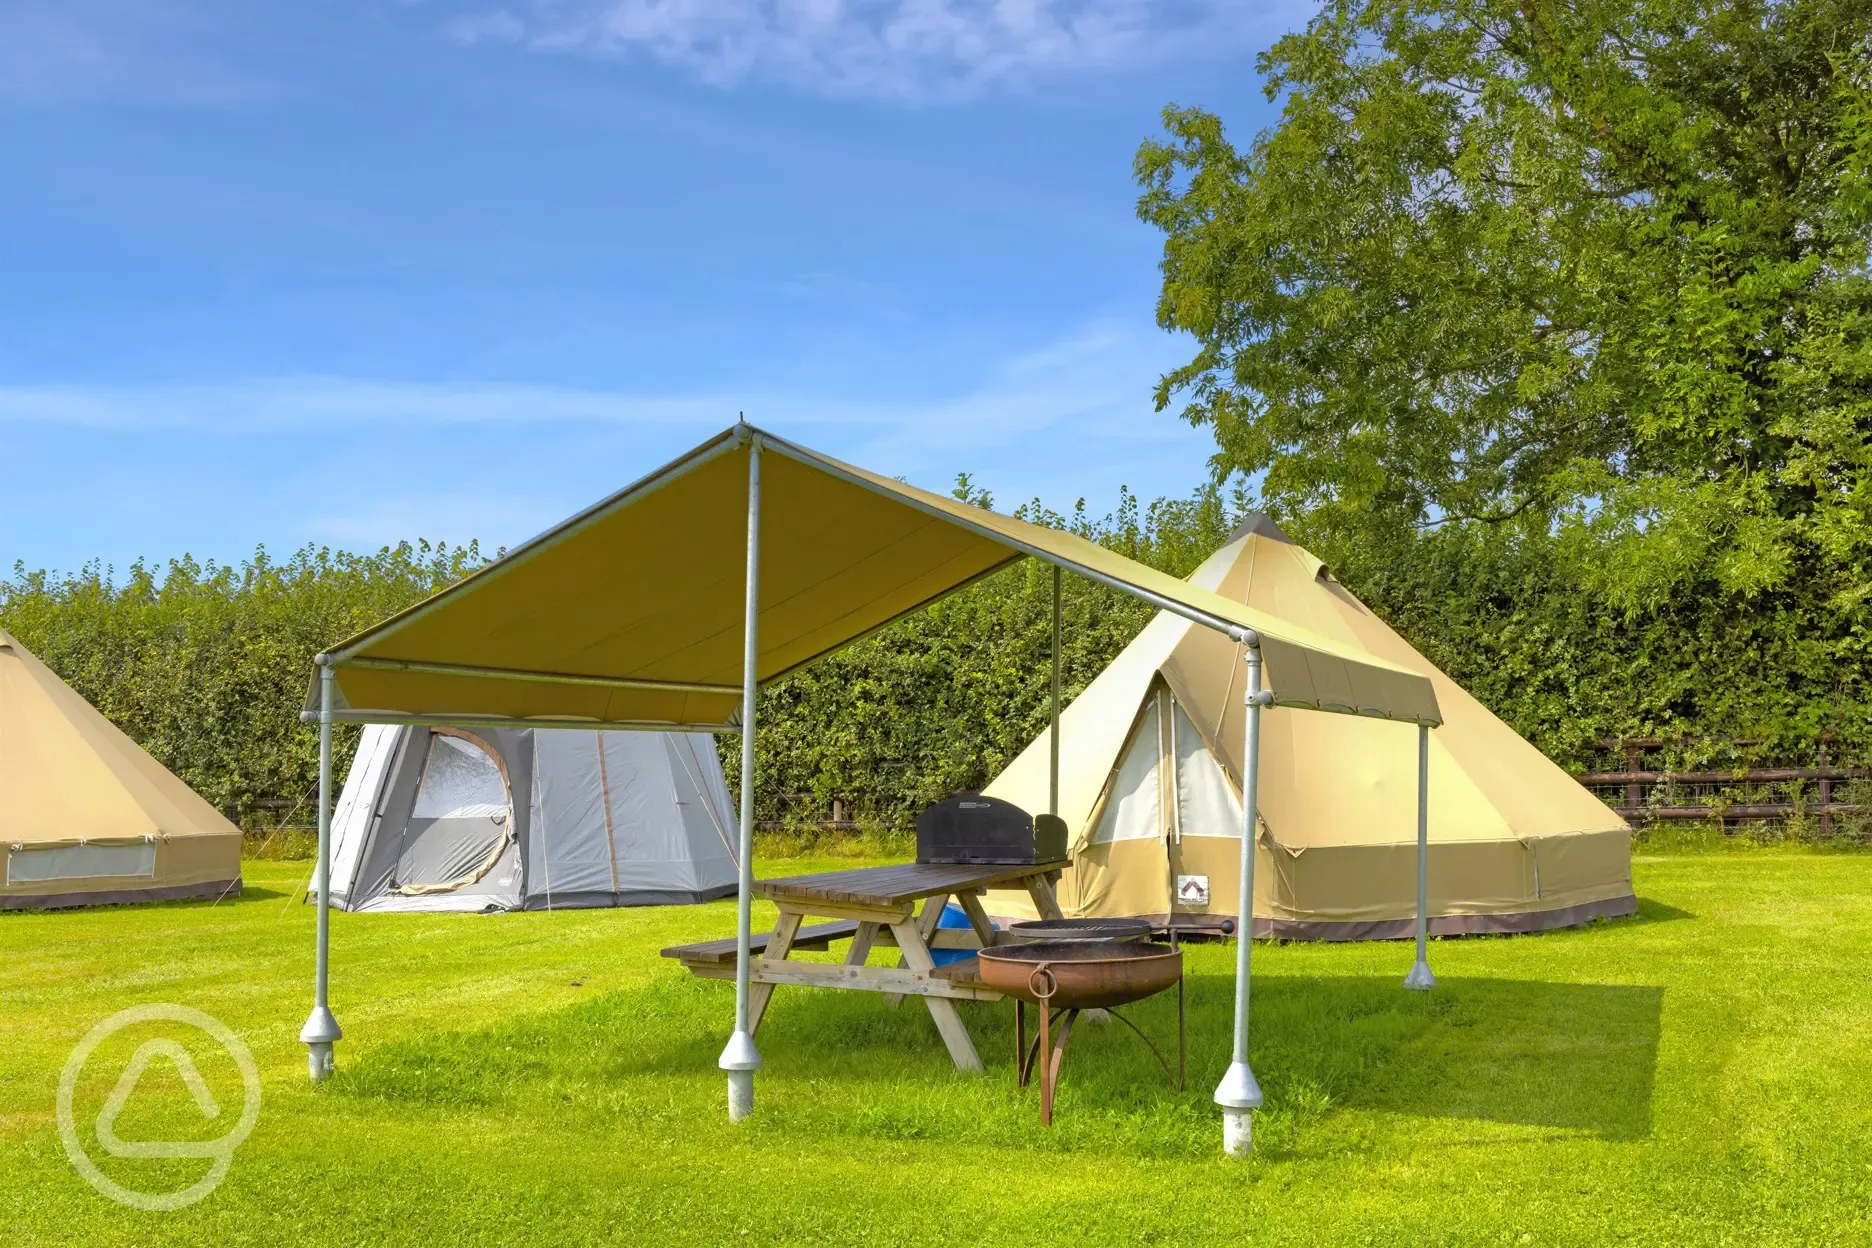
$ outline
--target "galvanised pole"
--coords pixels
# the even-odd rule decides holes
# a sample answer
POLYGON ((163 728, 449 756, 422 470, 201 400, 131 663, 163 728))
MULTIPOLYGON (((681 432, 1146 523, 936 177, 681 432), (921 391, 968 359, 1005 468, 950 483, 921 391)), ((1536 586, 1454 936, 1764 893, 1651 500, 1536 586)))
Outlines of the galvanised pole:
POLYGON ((1418 863, 1416 913, 1416 960, 1405 981, 1405 986, 1410 989, 1424 991, 1434 988, 1437 982, 1427 963, 1427 838, 1428 816, 1429 740, 1430 727, 1420 723, 1418 738, 1418 796, 1417 821, 1418 863))
POLYGON ((331 869, 333 670, 327 655, 316 656, 320 676, 317 901, 316 919, 315 998, 313 1007, 299 1037, 308 1047, 309 1074, 313 1082, 321 1082, 331 1075, 334 1065, 333 1045, 343 1034, 328 1005, 330 875, 331 869))
POLYGON ((761 460, 761 439, 749 432, 747 559, 745 582, 744 665, 742 689, 739 866, 735 1016, 735 1028, 717 1064, 728 1076, 728 1106, 730 1122, 741 1122, 753 1111, 754 1073, 762 1064, 749 1027, 750 1003, 752 870, 756 757, 755 742, 755 707, 758 685, 758 616, 761 460))
POLYGON ((1051 674, 1051 691, 1049 801, 1048 812, 1057 817, 1059 813, 1059 802, 1061 742, 1060 738, 1062 643, 1062 569, 1056 563, 1052 569, 1051 674))
POLYGON ((1253 909, 1258 793, 1259 745, 1262 708, 1272 700, 1262 689, 1262 659, 1257 639, 1248 642, 1245 657, 1248 669, 1243 777, 1243 821, 1238 899, 1236 984, 1231 1065, 1213 1095, 1224 1114, 1223 1150, 1230 1156, 1245 1157, 1252 1148, 1252 1112, 1263 1104, 1263 1096, 1249 1064, 1247 1049, 1250 993, 1253 909))

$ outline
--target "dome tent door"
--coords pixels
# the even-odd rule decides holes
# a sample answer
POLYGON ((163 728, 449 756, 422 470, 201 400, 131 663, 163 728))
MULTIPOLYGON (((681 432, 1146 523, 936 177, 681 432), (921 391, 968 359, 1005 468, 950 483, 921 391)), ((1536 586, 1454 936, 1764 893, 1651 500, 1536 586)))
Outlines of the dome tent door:
POLYGON ((410 816, 405 827, 390 891, 404 895, 420 895, 454 891, 477 883, 499 862, 512 842, 514 826, 510 787, 498 755, 473 735, 453 729, 434 729, 429 733, 427 751, 410 816))

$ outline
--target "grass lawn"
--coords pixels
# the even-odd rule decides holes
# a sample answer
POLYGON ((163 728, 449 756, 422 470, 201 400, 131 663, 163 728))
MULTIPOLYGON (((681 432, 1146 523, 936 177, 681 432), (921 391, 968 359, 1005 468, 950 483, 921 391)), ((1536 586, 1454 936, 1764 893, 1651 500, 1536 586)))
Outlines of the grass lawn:
MULTIPOLYGON (((1429 996, 1402 991, 1408 945, 1257 947, 1252 1059, 1268 1097, 1251 1162, 1225 1161, 1210 1092, 1227 1063, 1232 946, 1190 950, 1191 1089, 1179 1095, 1122 1026, 1082 1027, 1067 1059, 1056 1128, 1038 1127, 1036 1094, 1013 1088, 1010 1004, 963 1004, 988 1074, 956 1075, 921 1005, 892 1009, 870 995, 781 989, 762 1031, 756 1119, 730 1128, 716 1060, 732 1014, 730 984, 692 981, 657 948, 732 930, 732 905, 498 916, 333 915, 333 1007, 346 1030, 336 1079, 314 1091, 296 1035, 310 1001, 312 909, 291 902, 303 863, 249 862, 245 896, 223 902, 0 917, 0 1235, 7 1243, 776 1243, 1730 1245, 1872 1244, 1872 855, 1761 853, 1640 858, 1638 917, 1551 936, 1449 941, 1432 947, 1442 986, 1429 996), (193 1005, 222 1019, 252 1047, 265 1089, 257 1126, 214 1195, 178 1213, 131 1212, 97 1195, 67 1162, 54 1121, 55 1088, 72 1047, 107 1014, 145 1001, 193 1005)), ((207 1122, 170 1062, 156 1060, 115 1127, 121 1139, 213 1139, 239 1112, 233 1062, 191 1044, 223 1114, 207 1122)), ((76 1090, 81 1137, 109 1175, 147 1190, 177 1190, 207 1172, 206 1160, 112 1160, 96 1147, 94 1122, 136 1045, 166 1031, 140 1025, 99 1047, 76 1090)), ((1174 997, 1135 1007, 1145 1030, 1174 1039, 1174 997)), ((772 865, 777 874, 825 867, 797 860, 772 865)))

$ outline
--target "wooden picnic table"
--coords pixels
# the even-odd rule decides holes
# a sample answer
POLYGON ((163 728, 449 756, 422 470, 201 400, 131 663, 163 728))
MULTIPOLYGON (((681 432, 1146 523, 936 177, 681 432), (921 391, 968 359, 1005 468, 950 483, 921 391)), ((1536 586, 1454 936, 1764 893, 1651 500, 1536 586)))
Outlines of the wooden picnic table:
MULTIPOLYGON (((937 967, 931 948, 977 949, 1002 943, 1007 935, 994 929, 980 900, 987 889, 1026 889, 1042 918, 1062 918, 1053 889, 1065 861, 1020 865, 908 864, 819 873, 756 881, 755 892, 773 902, 780 913, 771 934, 754 938, 750 971, 749 1026, 757 1030, 776 985, 786 984, 878 992, 895 1001, 912 995, 922 997, 958 1069, 982 1070, 981 1062, 954 1000, 999 1000, 1003 996, 980 982, 975 958, 937 967), (852 941, 843 964, 788 961, 789 954, 800 949, 827 949, 831 941, 852 941), (937 930, 938 919, 953 898, 970 920, 970 930, 937 930), (892 944, 902 950, 898 967, 867 966, 872 947, 892 944), (814 915, 839 921, 807 927, 803 920, 814 915)), ((698 977, 733 979, 737 944, 730 938, 664 949, 663 956, 677 958, 698 977)))

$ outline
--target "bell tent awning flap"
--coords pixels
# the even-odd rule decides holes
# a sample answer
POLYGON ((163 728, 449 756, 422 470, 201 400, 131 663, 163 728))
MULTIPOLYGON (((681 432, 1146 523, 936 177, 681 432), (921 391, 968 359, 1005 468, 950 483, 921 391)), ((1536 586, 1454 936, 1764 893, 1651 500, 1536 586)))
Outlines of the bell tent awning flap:
POLYGON ((1101 581, 1222 632, 1258 634, 1268 688, 1277 704, 1435 724, 1442 719, 1428 678, 1368 657, 1065 532, 1045 528, 866 472, 742 424, 720 435, 458 583, 332 649, 336 717, 342 720, 718 728, 735 723, 741 692, 749 446, 756 437, 762 446, 758 670, 762 682, 783 676, 1022 557, 1032 556, 1101 581))

